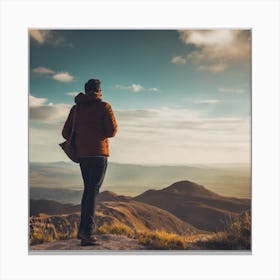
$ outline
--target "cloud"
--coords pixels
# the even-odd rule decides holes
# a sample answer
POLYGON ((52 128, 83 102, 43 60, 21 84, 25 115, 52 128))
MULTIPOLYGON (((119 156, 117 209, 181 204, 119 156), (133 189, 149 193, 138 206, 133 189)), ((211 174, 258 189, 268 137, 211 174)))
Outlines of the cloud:
POLYGON ((139 84, 132 84, 131 86, 117 85, 116 84, 115 88, 123 90, 129 90, 135 92, 157 92, 160 90, 157 88, 146 88, 142 86, 139 84))
MULTIPOLYGON (((224 118, 220 117, 214 118, 204 117, 201 113, 197 111, 178 109, 163 108, 161 109, 139 110, 116 110, 115 112, 119 126, 119 131, 117 137, 111 140, 113 153, 112 160, 121 162, 146 163, 168 163, 181 164, 185 163, 236 162, 245 162, 250 160, 250 122, 248 118, 224 118)), ((208 103, 215 103, 217 100, 207 100, 208 103)))
MULTIPOLYGON (((118 124, 118 132, 115 138, 110 139, 111 161, 116 162, 143 164, 179 164, 225 162, 250 162, 250 118, 245 118, 205 117, 202 112, 184 109, 160 108, 162 109, 114 110, 118 124)), ((63 140, 61 134, 62 128, 70 109, 70 105, 62 104, 47 105, 48 100, 38 100, 33 96, 34 103, 38 105, 31 108, 30 137, 30 152, 32 156, 31 161, 40 161, 42 156, 40 151, 44 151, 44 160, 66 160, 65 156, 57 144, 63 140)))
POLYGON ((200 50, 191 52, 190 57, 195 57, 198 59, 224 59, 228 60, 241 59, 249 59, 251 54, 251 34, 249 30, 196 30, 192 31, 184 30, 179 31, 181 41, 182 40, 186 45, 192 44, 200 50))
POLYGON ((53 70, 45 67, 39 66, 39 67, 32 69, 32 72, 38 75, 42 75, 47 76, 47 77, 52 76, 52 80, 53 79, 60 82, 71 82, 75 80, 75 78, 68 72, 56 72, 53 70))
POLYGON ((47 74, 45 75, 53 74, 56 72, 48 68, 44 67, 38 67, 33 69, 32 68, 32 72, 38 74, 47 74))
POLYGON ((67 104, 54 104, 51 102, 47 104, 48 99, 44 98, 38 98, 31 95, 29 95, 29 106, 30 120, 45 121, 45 122, 52 121, 65 121, 69 113, 69 111, 71 107, 71 105, 67 104))
MULTIPOLYGON (((179 129, 185 132, 189 130, 193 133, 193 132, 198 130, 202 130, 202 132, 213 131, 219 131, 223 132, 228 131, 232 131, 233 127, 238 128, 244 120, 243 118, 234 118, 220 117, 212 118, 206 117, 200 112, 196 110, 162 108, 162 109, 133 110, 116 110, 116 115, 120 123, 127 127, 146 129, 147 128, 151 128, 156 131, 162 130, 162 133, 166 129, 171 132, 171 131, 179 129)), ((217 100, 203 100, 202 103, 213 103, 217 102, 217 100)))
POLYGON ((47 100, 46 98, 38 98, 31 95, 29 95, 29 105, 30 107, 34 107, 41 106, 45 104, 47 100))
POLYGON ((79 92, 69 92, 65 93, 66 95, 71 96, 77 96, 75 95, 79 94, 79 92))
POLYGON ((194 103, 205 104, 215 104, 220 103, 223 101, 216 99, 210 99, 206 100, 199 100, 194 103))
POLYGON ((39 44, 43 44, 49 39, 52 37, 51 32, 52 31, 46 30, 30 30, 30 37, 34 40, 39 44))
POLYGON ((185 58, 181 56, 176 56, 172 58, 171 62, 174 64, 186 64, 187 61, 186 58, 185 58))
POLYGON ((67 72, 59 72, 61 73, 57 73, 52 76, 54 80, 56 80, 62 82, 70 82, 74 81, 74 77, 67 72))
POLYGON ((229 30, 224 30, 219 30, 183 30, 179 31, 180 35, 180 39, 187 44, 190 44, 202 46, 224 46, 229 44, 233 42, 234 38, 234 33, 237 31, 229 30))
POLYGON ((149 88, 147 89, 146 90, 146 91, 157 92, 160 90, 157 88, 149 88))
POLYGON ((206 71, 214 73, 217 73, 222 72, 228 68, 228 64, 224 63, 212 63, 214 64, 202 65, 198 65, 197 68, 198 71, 206 71))
POLYGON ((131 88, 133 92, 139 92, 144 90, 144 89, 141 85, 137 84, 132 84, 131 88))
POLYGON ((66 42, 66 38, 61 34, 63 34, 62 31, 44 30, 38 30, 32 29, 34 30, 30 30, 30 38, 34 41, 40 45, 47 44, 48 44, 55 47, 72 47, 72 44, 66 42))
POLYGON ((221 29, 217 30, 178 30, 180 40, 186 44, 194 47, 194 49, 187 54, 185 58, 182 56, 182 62, 184 58, 187 62, 191 62, 198 71, 206 71, 216 73, 223 72, 234 63, 242 61, 248 62, 251 57, 251 34, 250 30, 230 30, 221 29))
POLYGON ((218 91, 223 93, 227 93, 240 94, 245 92, 245 90, 241 88, 219 88, 218 91))
POLYGON ((189 103, 198 104, 216 104, 224 102, 224 100, 218 99, 199 99, 189 98, 185 98, 182 100, 189 103))

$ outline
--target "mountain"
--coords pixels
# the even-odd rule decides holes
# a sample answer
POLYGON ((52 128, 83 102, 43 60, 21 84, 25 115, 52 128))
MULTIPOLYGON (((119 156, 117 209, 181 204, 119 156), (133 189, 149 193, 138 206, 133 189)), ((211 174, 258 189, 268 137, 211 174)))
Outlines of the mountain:
POLYGON ((249 199, 241 199, 222 196, 215 193, 198 184, 188 181, 181 181, 173 184, 168 187, 161 190, 149 190, 140 195, 133 198, 136 201, 144 202, 144 203, 156 206, 169 212, 176 216, 182 220, 191 224, 199 229, 209 231, 216 231, 224 229, 226 227, 226 223, 230 220, 230 217, 234 217, 243 211, 250 209, 251 204, 249 199))
MULTIPOLYGON (((231 219, 246 210, 250 209, 251 203, 249 199, 242 199, 222 196, 212 191, 207 189, 203 186, 190 181, 180 181, 160 190, 149 190, 135 197, 118 195, 110 191, 101 192, 98 197, 97 212, 102 213, 97 215, 99 224, 119 222, 131 227, 154 229, 163 226, 166 230, 178 232, 182 232, 188 228, 194 227, 194 228, 205 231, 215 231, 224 230, 231 219)), ((51 215, 68 214, 80 211, 80 206, 72 204, 64 204, 52 201, 43 200, 37 201, 30 200, 30 211, 31 215, 38 215, 38 213, 43 213, 51 215)))
MULTIPOLYGON (((119 197, 113 193, 101 193, 96 208, 96 223, 97 227, 110 224, 123 224, 138 231, 153 230, 162 230, 173 233, 181 234, 187 234, 199 232, 196 228, 164 210, 151 205, 135 201, 126 197, 119 197)), ((60 224, 71 224, 73 228, 74 220, 77 226, 79 219, 80 205, 64 204, 53 201, 35 200, 30 200, 30 219, 33 226, 46 222, 50 223, 59 231, 60 224), (71 222, 68 220, 70 216, 71 222)))
MULTIPOLYGON (((97 232, 102 235, 108 233, 125 235, 138 239, 146 244, 152 244, 158 248, 171 248, 175 244, 183 244, 187 240, 188 248, 208 248, 229 249, 250 248, 251 227, 249 211, 251 203, 249 199, 241 199, 222 196, 198 184, 188 181, 179 181, 161 190, 149 190, 135 197, 120 195, 110 191, 105 191, 100 193, 97 200, 95 221, 97 232), (193 247, 189 245, 194 242, 193 247)), ((47 200, 30 200, 30 244, 34 245, 46 241, 76 238, 80 219, 80 205, 47 200)))
MULTIPOLYGON (((251 197, 251 170, 249 165, 220 165, 190 166, 184 165, 162 166, 127 164, 114 163, 109 162, 103 186, 102 191, 106 190, 115 192, 119 194, 136 196, 151 188, 160 189, 164 186, 167 186, 175 182, 187 179, 206 186, 213 191, 223 195, 247 198, 251 197)), ((29 171, 30 193, 32 199, 47 199, 65 202, 79 203, 81 195, 72 191, 83 191, 83 184, 79 166, 73 163, 59 162, 44 163, 32 162, 29 165, 29 171), (57 189, 66 189, 72 192, 69 194, 64 194, 60 191, 56 192, 57 189)))
POLYGON ((111 224, 121 222, 129 227, 138 231, 153 230, 162 230, 167 232, 174 233, 182 235, 199 232, 197 229, 188 223, 181 220, 167 211, 158 208, 154 206, 132 200, 128 202, 112 201, 103 202, 98 204, 96 209, 97 211, 97 224, 101 225, 109 223, 111 224))
POLYGON ((63 203, 70 203, 77 204, 81 202, 81 199, 83 191, 81 190, 75 190, 59 188, 53 188, 35 187, 31 187, 30 190, 30 199, 35 200, 52 200, 63 203))
POLYGON ((128 196, 118 195, 116 193, 109 191, 104 191, 98 194, 100 195, 97 196, 97 200, 98 202, 109 201, 119 201, 128 202, 132 200, 132 197, 128 196))
POLYGON ((50 215, 57 215, 75 213, 80 211, 80 207, 79 205, 69 204, 63 204, 55 201, 47 200, 35 200, 31 199, 29 204, 30 210, 30 216, 37 216, 41 213, 47 214, 50 215))
MULTIPOLYGON (((52 189, 48 188, 30 188, 30 199, 33 200, 50 200, 62 203, 79 204, 81 201, 83 191, 72 190, 57 188, 52 189)), ((110 191, 104 191, 99 194, 97 199, 101 201, 106 200, 113 200, 111 201, 118 200, 125 200, 130 199, 132 198, 128 196, 118 195, 110 191)))

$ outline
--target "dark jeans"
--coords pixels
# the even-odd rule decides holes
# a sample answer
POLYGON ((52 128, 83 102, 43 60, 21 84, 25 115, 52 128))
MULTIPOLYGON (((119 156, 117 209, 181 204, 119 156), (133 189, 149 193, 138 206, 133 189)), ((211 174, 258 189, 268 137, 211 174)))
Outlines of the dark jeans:
POLYGON ((103 182, 106 171, 107 165, 107 157, 84 157, 80 159, 80 167, 83 179, 84 185, 84 190, 81 203, 81 216, 79 229, 79 233, 82 233, 86 235, 92 235, 95 228, 94 217, 95 213, 96 197, 103 182))

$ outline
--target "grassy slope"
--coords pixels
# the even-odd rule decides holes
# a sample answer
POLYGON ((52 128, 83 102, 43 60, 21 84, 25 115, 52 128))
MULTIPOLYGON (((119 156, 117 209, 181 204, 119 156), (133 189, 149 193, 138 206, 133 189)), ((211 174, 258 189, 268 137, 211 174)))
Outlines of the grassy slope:
MULTIPOLYGON (((249 212, 244 212, 229 223, 227 227, 223 232, 213 233, 195 233, 187 235, 180 235, 160 230, 152 230, 132 228, 118 221, 115 221, 110 224, 108 223, 98 227, 96 233, 99 234, 108 234, 123 235, 137 240, 140 244, 148 246, 148 248, 155 250, 251 250, 251 217, 249 212)), ((77 234, 77 214, 70 214, 72 215, 58 216, 44 216, 38 217, 31 222, 32 226, 30 241, 30 245, 41 243, 45 241, 49 241, 61 239, 75 238, 77 234)))
MULTIPOLYGON (((192 182, 185 181, 176 183, 160 191, 150 190, 135 198, 138 202, 130 197, 119 196, 110 192, 105 192, 100 194, 96 213, 98 233, 110 233, 126 235, 137 240, 142 244, 148 245, 152 248, 161 249, 250 249, 251 225, 249 212, 240 216, 240 212, 249 208, 250 204, 249 200, 222 197, 192 182), (204 229, 212 228, 214 223, 216 233, 203 233, 185 221, 190 221, 195 225, 204 229), (217 223, 221 219, 223 223, 222 231, 217 229, 217 223), (160 208, 149 205, 158 203, 160 208), (145 200, 150 204, 139 202, 145 200), (169 213, 173 212, 176 216, 169 213)), ((49 201, 31 201, 31 214, 36 215, 44 210, 48 214, 30 218, 30 243, 32 244, 59 239, 64 239, 76 237, 79 219, 79 205, 65 204, 49 201)))

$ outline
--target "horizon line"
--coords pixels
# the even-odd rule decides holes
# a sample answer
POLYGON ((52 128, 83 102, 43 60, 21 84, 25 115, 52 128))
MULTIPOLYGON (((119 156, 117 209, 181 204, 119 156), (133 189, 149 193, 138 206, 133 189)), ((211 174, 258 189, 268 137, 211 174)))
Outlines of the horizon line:
MULTIPOLYGON (((109 164, 129 165, 146 166, 200 166, 219 165, 246 165, 251 166, 252 164, 252 162, 222 162, 202 163, 178 163, 180 164, 172 163, 134 163, 124 162, 108 161, 109 164)), ((68 161, 59 160, 55 161, 28 161, 28 164, 32 163, 45 164, 63 163, 68 164, 76 164, 71 161, 68 161)))

